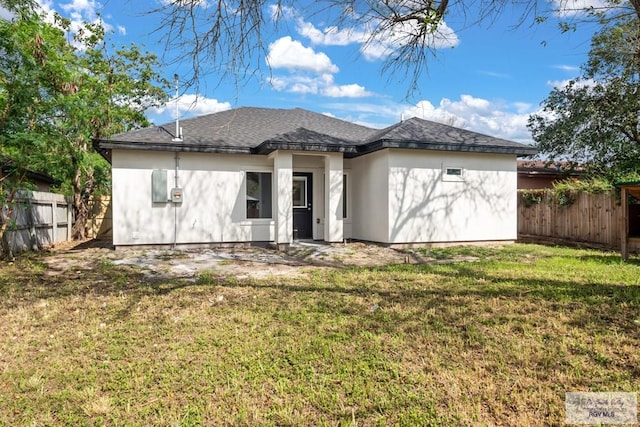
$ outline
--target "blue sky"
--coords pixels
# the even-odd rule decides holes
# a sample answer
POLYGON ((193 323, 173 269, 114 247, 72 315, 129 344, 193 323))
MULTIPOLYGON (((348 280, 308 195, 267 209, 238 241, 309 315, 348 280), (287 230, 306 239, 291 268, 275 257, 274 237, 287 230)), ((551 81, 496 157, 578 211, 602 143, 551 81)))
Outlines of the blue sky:
MULTIPOLYGON (((264 73, 239 88, 231 81, 221 83, 215 74, 200 82, 197 94, 195 88, 182 89, 179 103, 182 118, 243 106, 286 108, 300 107, 369 126, 382 127, 396 123, 403 117, 417 116, 520 142, 532 142, 526 124, 529 114, 536 112, 551 89, 579 75, 579 67, 585 61, 594 27, 586 24, 579 26, 578 31, 561 34, 554 16, 542 25, 526 22, 514 30, 520 14, 518 10, 508 10, 492 23, 475 27, 448 17, 442 31, 447 38, 434 41, 438 47, 436 57, 431 59, 419 82, 419 90, 407 98, 408 82, 400 77, 380 73, 386 50, 393 47, 392 40, 382 40, 365 50, 362 44, 362 31, 356 27, 345 33, 330 32, 319 14, 309 19, 296 9, 287 9, 283 23, 277 32, 269 31, 267 56, 271 67, 271 74, 266 66, 267 58, 258 58, 264 73)), ((159 5, 161 0, 138 2, 131 0, 39 0, 46 12, 54 10, 74 21, 95 21, 99 14, 113 34, 112 39, 117 44, 137 43, 162 56, 161 33, 156 32, 161 16, 143 14, 147 10, 159 5)), ((158 124, 173 120, 175 103, 165 108, 150 110, 147 116, 158 124)), ((163 67, 167 78, 188 72, 188 63, 163 67)), ((572 0, 580 7, 600 0, 572 0)))

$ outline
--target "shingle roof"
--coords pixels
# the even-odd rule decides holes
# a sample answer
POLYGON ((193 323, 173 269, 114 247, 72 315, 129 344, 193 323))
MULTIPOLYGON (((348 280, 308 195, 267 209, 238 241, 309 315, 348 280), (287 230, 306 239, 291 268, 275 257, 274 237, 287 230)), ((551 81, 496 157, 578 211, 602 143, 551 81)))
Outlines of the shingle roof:
POLYGON ((521 148, 522 144, 447 125, 429 121, 414 117, 410 119, 383 129, 369 137, 367 142, 384 141, 407 142, 417 142, 440 145, 486 147, 521 148))
POLYGON ((355 124, 299 108, 289 110, 245 107, 180 121, 183 132, 183 141, 173 141, 174 123, 113 135, 110 139, 94 141, 100 150, 108 150, 114 148, 177 151, 224 152, 266 154, 277 149, 344 152, 346 157, 354 157, 385 148, 413 148, 417 149, 509 153, 521 155, 536 153, 535 147, 525 145, 437 123, 415 118, 378 130, 355 124))
MULTIPOLYGON (((234 147, 243 147, 252 148, 264 141, 280 134, 285 134, 301 128, 321 133, 349 141, 359 141, 371 135, 375 130, 317 113, 298 108, 289 110, 248 107, 234 109, 180 121, 180 125, 183 129, 183 139, 185 144, 201 144, 234 147)), ((164 125, 113 135, 109 141, 128 142, 170 143, 175 130, 174 122, 164 125)))

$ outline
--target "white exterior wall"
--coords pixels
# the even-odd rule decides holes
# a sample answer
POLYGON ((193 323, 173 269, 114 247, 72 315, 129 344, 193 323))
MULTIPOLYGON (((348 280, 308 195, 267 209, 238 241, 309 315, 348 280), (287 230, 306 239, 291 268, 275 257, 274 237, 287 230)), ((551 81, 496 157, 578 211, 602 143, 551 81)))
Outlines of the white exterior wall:
POLYGON ((341 153, 330 153, 325 156, 324 163, 325 191, 326 195, 325 199, 324 222, 324 240, 330 242, 340 242, 344 240, 343 227, 343 203, 342 199, 343 181, 343 157, 341 153))
POLYGON ((449 242, 511 240, 517 239, 517 184, 516 155, 508 155, 391 149, 389 153, 389 183, 388 192, 389 228, 388 243, 449 242), (463 178, 459 181, 443 181, 443 167, 463 168, 463 178))
POLYGON ((283 152, 277 151, 272 155, 274 162, 274 180, 275 196, 273 201, 275 220, 275 241, 279 244, 289 244, 293 239, 293 205, 292 196, 293 174, 293 155, 289 152, 283 152))
MULTIPOLYGON (((287 153, 281 160, 282 190, 291 189, 291 172, 313 172, 313 239, 340 240, 337 236, 387 243, 455 242, 493 240, 515 240, 517 236, 516 159, 514 155, 506 155, 387 149, 349 160, 330 158, 325 154, 287 153), (328 181, 334 190, 341 189, 342 173, 347 175, 347 218, 342 221, 341 191, 335 191, 329 199, 325 193, 328 181), (464 180, 460 182, 442 180, 443 166, 464 168, 464 180), (328 211, 333 216, 333 225, 324 221, 328 211)), ((276 239, 275 223, 278 206, 276 196, 278 175, 274 168, 274 156, 264 156, 186 153, 179 153, 179 185, 184 192, 183 204, 152 203, 152 170, 159 169, 167 170, 167 194, 174 185, 175 154, 168 152, 112 150, 114 245, 174 244, 174 224, 177 225, 176 243, 246 242, 251 241, 287 241, 293 228, 284 214, 280 239, 276 239), (273 173, 273 219, 246 219, 246 171, 273 173)))
POLYGON ((177 221, 177 243, 239 242, 252 241, 274 241, 274 219, 246 219, 246 204, 245 171, 273 173, 273 161, 264 156, 234 155, 195 153, 179 153, 179 184, 184 193, 183 202, 175 207, 173 203, 152 203, 152 170, 157 169, 166 169, 168 191, 174 187, 175 154, 168 152, 112 150, 113 213, 113 245, 173 244, 174 240, 174 214, 177 221))
POLYGON ((389 164, 389 150, 383 150, 350 160, 351 171, 348 175, 351 182, 349 186, 350 194, 347 206, 351 224, 351 237, 355 239, 388 243, 389 235, 389 210, 388 206, 389 196, 389 182, 388 178, 389 164))
POLYGON ((343 233, 344 239, 349 239, 353 238, 353 226, 352 228, 353 220, 352 222, 353 214, 353 183, 354 175, 351 169, 351 165, 352 159, 343 159, 343 174, 347 176, 347 203, 346 210, 347 216, 343 220, 343 233))

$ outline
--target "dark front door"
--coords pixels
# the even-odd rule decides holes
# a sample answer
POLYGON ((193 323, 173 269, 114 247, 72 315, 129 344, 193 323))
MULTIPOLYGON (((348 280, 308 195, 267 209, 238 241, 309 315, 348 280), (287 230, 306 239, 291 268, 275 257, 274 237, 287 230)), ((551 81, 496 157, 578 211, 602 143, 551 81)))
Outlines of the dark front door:
POLYGON ((293 173, 293 235, 294 239, 310 239, 313 237, 312 228, 312 173, 293 173))

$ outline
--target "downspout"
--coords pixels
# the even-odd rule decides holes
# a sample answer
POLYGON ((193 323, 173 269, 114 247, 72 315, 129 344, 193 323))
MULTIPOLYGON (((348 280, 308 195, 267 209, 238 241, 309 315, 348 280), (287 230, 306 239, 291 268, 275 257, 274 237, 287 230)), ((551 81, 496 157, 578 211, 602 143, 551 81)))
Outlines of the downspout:
MULTIPOLYGON (((178 224, 177 218, 178 202, 173 200, 174 212, 174 232, 173 249, 176 249, 177 242, 178 224)), ((178 151, 175 154, 175 171, 174 176, 175 180, 175 184, 174 188, 179 188, 179 163, 180 159, 178 151)))
MULTIPOLYGON (((174 74, 175 88, 176 93, 175 97, 176 107, 175 135, 172 139, 173 142, 182 142, 182 130, 179 124, 179 106, 178 102, 179 98, 179 78, 178 74, 174 74)), ((177 217, 178 207, 178 201, 174 199, 173 189, 172 192, 172 201, 174 208, 174 229, 173 250, 175 250, 177 245, 178 223, 177 217)), ((174 177, 175 183, 174 188, 175 190, 179 189, 179 161, 180 159, 179 154, 176 150, 175 155, 175 170, 174 177)))

